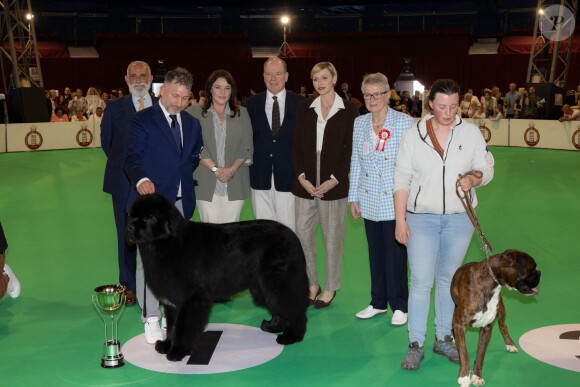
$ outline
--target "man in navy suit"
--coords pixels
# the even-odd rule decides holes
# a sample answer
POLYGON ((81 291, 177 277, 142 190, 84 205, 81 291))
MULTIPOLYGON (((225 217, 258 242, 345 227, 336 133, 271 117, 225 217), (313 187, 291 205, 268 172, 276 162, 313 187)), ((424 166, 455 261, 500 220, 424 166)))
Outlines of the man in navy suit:
POLYGON ((285 84, 288 79, 288 74, 286 64, 281 58, 271 57, 264 63, 264 81, 268 90, 247 99, 245 105, 251 119, 253 131, 254 150, 253 163, 250 167, 250 180, 252 191, 252 199, 254 214, 257 219, 266 219, 275 220, 295 230, 294 197, 290 191, 293 175, 293 170, 290 146, 294 127, 295 116, 298 104, 304 97, 285 90, 285 84))
MULTIPOLYGON (((131 183, 131 187, 127 204, 127 210, 139 195, 159 193, 173 202, 187 220, 193 216, 196 201, 194 188, 193 171, 198 165, 200 152, 203 144, 200 124, 198 120, 183 110, 187 106, 193 81, 192 76, 186 69, 179 67, 168 72, 163 85, 160 90, 161 95, 158 103, 135 114, 129 132, 125 162, 124 166, 131 183)), ((146 342, 153 344, 158 340, 163 340, 159 324, 160 316, 159 303, 149 288, 145 286, 143 268, 141 257, 137 254, 137 298, 143 311, 142 318, 145 328, 146 342)))
POLYGON ((127 222, 127 214, 126 210, 127 200, 130 188, 130 182, 123 169, 128 129, 135 112, 151 106, 158 100, 150 96, 149 91, 153 78, 148 64, 141 61, 134 61, 128 65, 125 80, 129 88, 130 94, 118 99, 110 101, 105 110, 101 123, 101 140, 102 148, 107 157, 103 188, 103 191, 112 195, 113 207, 117 233, 119 276, 119 282, 126 287, 126 304, 130 306, 136 304, 136 249, 128 246, 125 241, 124 235, 127 222))

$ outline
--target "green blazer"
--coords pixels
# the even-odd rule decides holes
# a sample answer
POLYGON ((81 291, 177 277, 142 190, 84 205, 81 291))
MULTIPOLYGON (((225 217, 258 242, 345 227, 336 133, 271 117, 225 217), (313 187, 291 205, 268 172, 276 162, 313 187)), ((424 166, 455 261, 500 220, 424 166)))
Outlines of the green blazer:
MULTIPOLYGON (((237 170, 232 179, 227 184, 228 199, 231 201, 236 200, 244 200, 249 197, 251 192, 250 188, 249 169, 253 154, 253 138, 251 122, 247 110, 242 106, 239 116, 232 118, 230 113, 226 117, 225 167, 231 166, 236 159, 244 158, 250 161, 245 163, 237 170)), ((206 117, 202 117, 202 104, 187 107, 187 112, 197 118, 201 124, 203 141, 204 145, 199 158, 203 159, 210 158, 217 163, 217 149, 213 119, 213 113, 207 112, 206 117)), ((215 173, 201 163, 192 175, 199 183, 195 186, 196 200, 212 201, 216 183, 215 173)))

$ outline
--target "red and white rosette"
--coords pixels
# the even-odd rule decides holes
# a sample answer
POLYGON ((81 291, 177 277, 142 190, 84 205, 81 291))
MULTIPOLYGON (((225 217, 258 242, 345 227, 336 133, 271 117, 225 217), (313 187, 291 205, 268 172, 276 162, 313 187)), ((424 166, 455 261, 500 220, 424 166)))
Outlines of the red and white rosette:
POLYGON ((384 152, 385 148, 386 141, 390 138, 390 133, 387 129, 383 129, 378 133, 379 141, 375 150, 378 151, 384 152))

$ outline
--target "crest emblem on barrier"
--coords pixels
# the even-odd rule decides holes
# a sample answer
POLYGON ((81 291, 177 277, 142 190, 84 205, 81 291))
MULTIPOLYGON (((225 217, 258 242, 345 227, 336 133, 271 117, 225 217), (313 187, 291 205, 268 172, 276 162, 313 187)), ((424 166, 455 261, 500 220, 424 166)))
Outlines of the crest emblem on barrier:
POLYGON ((540 135, 539 131, 535 128, 535 124, 532 120, 529 124, 529 128, 525 131, 524 136, 524 140, 527 145, 531 147, 535 146, 539 143, 540 139, 540 135))
POLYGON ((42 146, 43 140, 41 133, 37 131, 37 127, 33 124, 30 128, 30 130, 27 134, 25 138, 25 144, 29 149, 34 150, 38 149, 42 146))
POLYGON ((572 144, 573 144, 575 148, 580 150, 580 125, 579 125, 577 130, 572 134, 572 144))
POLYGON ((478 122, 478 126, 481 133, 487 144, 490 141, 491 137, 491 133, 490 129, 486 126, 486 122, 485 120, 481 120, 478 122))
POLYGON ((77 132, 76 139, 77 143, 82 147, 86 147, 90 145, 91 144, 93 140, 93 136, 92 132, 88 129, 86 124, 82 124, 81 129, 77 132))

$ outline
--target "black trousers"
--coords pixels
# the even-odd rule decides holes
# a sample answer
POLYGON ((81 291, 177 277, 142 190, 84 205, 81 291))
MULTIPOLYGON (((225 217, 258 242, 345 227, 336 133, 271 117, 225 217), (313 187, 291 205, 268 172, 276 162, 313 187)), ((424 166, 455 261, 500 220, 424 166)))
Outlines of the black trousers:
POLYGON ((376 309, 387 309, 388 304, 392 311, 399 310, 407 314, 408 310, 408 285, 407 254, 406 247, 397 242, 395 238, 395 220, 389 221, 373 221, 364 219, 366 235, 368 244, 371 281, 371 295, 372 299, 370 304, 376 309))
POLYGON ((116 196, 112 196, 114 215, 116 227, 117 235, 118 265, 119 267, 119 282, 126 287, 126 291, 136 291, 136 269, 137 265, 136 256, 136 247, 132 247, 128 246, 125 240, 125 231, 128 220, 128 215, 126 211, 126 199, 116 196))

